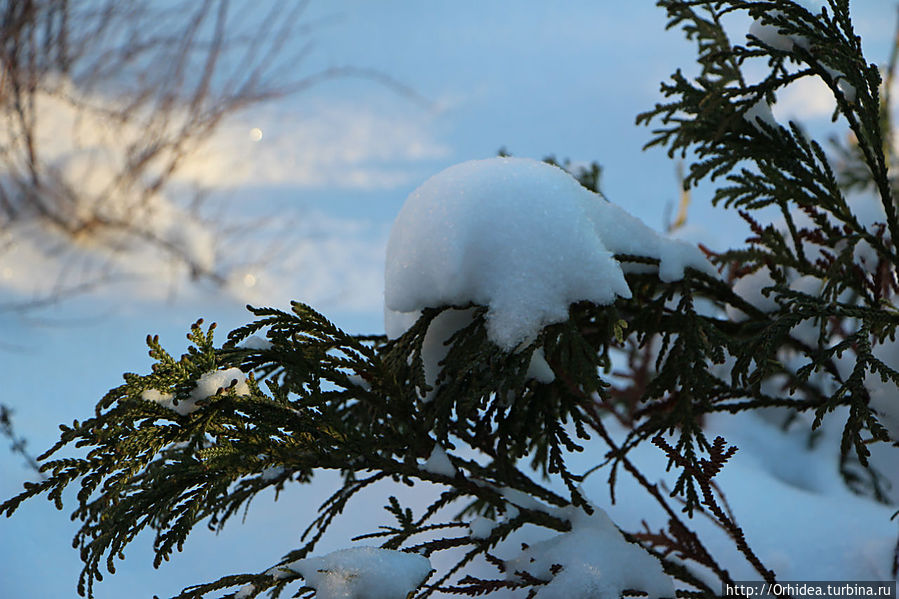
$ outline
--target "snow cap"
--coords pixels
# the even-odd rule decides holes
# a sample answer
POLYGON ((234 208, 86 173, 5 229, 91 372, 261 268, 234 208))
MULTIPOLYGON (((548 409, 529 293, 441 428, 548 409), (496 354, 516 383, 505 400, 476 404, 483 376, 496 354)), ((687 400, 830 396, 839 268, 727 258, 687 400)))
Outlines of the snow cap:
MULTIPOLYGON (((664 572, 659 561, 639 546, 628 542, 602 509, 595 507, 593 515, 588 515, 578 508, 569 508, 559 511, 572 525, 572 530, 527 547, 520 556, 507 562, 509 572, 526 572, 536 578, 549 581, 547 585, 540 587, 535 596, 539 599, 617 599, 626 588, 645 591, 652 599, 675 596, 673 582, 664 572), (563 566, 555 573, 554 565, 563 566)), ((517 578, 516 574, 510 574, 510 578, 517 578)))
POLYGON ((472 303, 487 306, 487 330, 490 340, 508 351, 535 339, 542 327, 567 320, 570 303, 584 300, 607 306, 618 297, 631 297, 622 266, 613 254, 633 254, 661 260, 658 274, 665 282, 682 278, 687 266, 715 275, 715 271, 697 247, 659 235, 636 218, 587 189, 561 168, 531 159, 500 157, 457 164, 430 178, 409 196, 395 221, 388 241, 385 277, 386 322, 391 336, 400 336, 424 307, 463 306, 472 303))

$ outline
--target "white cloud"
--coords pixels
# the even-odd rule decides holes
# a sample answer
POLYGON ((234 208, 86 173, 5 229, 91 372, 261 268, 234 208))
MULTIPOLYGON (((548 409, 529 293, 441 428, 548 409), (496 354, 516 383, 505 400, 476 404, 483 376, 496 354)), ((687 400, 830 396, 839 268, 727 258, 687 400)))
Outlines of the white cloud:
MULTIPOLYGON (((374 108, 360 102, 317 103, 302 109, 293 102, 282 102, 277 110, 238 113, 223 121, 215 132, 197 147, 190 146, 171 177, 171 182, 211 189, 266 184, 320 188, 379 189, 392 188, 412 181, 414 163, 443 158, 450 154, 449 147, 435 138, 434 113, 419 108, 404 111, 404 100, 398 97, 392 107, 374 108)), ((102 196, 121 196, 124 191, 117 179, 126 167, 130 149, 147 142, 147 127, 173 140, 189 117, 175 110, 164 122, 136 111, 125 122, 109 117, 114 110, 84 110, 84 106, 116 108, 116 101, 97 96, 84 97, 66 81, 58 83, 53 93, 38 93, 35 98, 36 145, 40 159, 56 172, 62 181, 90 201, 102 196)), ((0 133, 0 148, 18 147, 23 143, 15 129, 7 128, 0 133)), ((149 164, 148 178, 164 168, 172 152, 166 149, 149 164)))
MULTIPOLYGON (((191 230, 188 239, 199 239, 202 252, 213 251, 226 278, 222 289, 216 289, 215 294, 222 292, 242 303, 286 304, 290 299, 300 299, 315 306, 380 313, 383 302, 383 267, 388 227, 355 220, 334 218, 315 212, 306 212, 299 222, 282 222, 280 231, 253 228, 230 236, 225 245, 234 249, 230 252, 223 251, 216 239, 208 239, 203 229, 191 230)), ((133 242, 123 251, 122 245, 74 244, 38 222, 15 223, 0 232, 0 312, 11 307, 38 307, 87 294, 113 305, 127 297, 129 303, 166 301, 176 295, 199 300, 211 291, 208 285, 184 286, 189 274, 185 264, 144 243, 133 242)), ((185 226, 198 227, 196 221, 184 219, 185 226)))
POLYGON ((235 269, 229 281, 229 291, 242 300, 252 302, 284 303, 293 298, 317 306, 380 313, 383 307, 384 260, 388 229, 386 225, 351 219, 331 217, 317 212, 305 212, 300 220, 283 223, 283 234, 273 234, 274 243, 251 239, 236 239, 237 244, 249 248, 256 248, 257 254, 246 261, 246 266, 235 269))
POLYGON ((290 115, 269 112, 258 116, 236 117, 226 124, 186 163, 176 177, 180 180, 209 187, 227 186, 232 187, 248 184, 275 184, 301 187, 371 189, 393 188, 409 182, 413 174, 410 168, 412 163, 442 158, 450 153, 449 148, 435 139, 430 116, 378 111, 348 102, 318 107, 308 114, 290 115), (254 141, 251 133, 257 130, 259 141, 254 141))
MULTIPOLYGON (((272 185, 298 187, 361 189, 395 188, 418 177, 415 163, 444 157, 450 150, 434 138, 431 114, 404 114, 397 110, 377 110, 349 102, 316 107, 309 112, 291 115, 272 112, 238 115, 226 122, 197 152, 186 155, 172 178, 173 187, 145 196, 117 184, 130 144, 141 137, 139 122, 117 123, 98 113, 78 109, 61 94, 37 95, 37 138, 42 158, 63 187, 74 190, 73 219, 89 220, 93 213, 129 223, 136 234, 113 230, 71 239, 37 221, 21 220, 0 231, 0 290, 6 302, 62 296, 81 290, 158 300, 184 290, 183 282, 194 269, 227 277, 225 288, 239 298, 291 297, 355 309, 381 310, 383 282, 383 257, 387 231, 378 226, 305 212, 300 223, 288 223, 282 214, 277 219, 281 232, 249 223, 227 238, 217 230, 231 218, 216 204, 205 206, 212 224, 192 213, 186 202, 192 197, 181 188, 232 188, 232 198, 246 186, 272 185), (174 256, 165 248, 175 248, 187 262, 174 256)), ((0 131, 0 144, 16 143, 14 131, 0 131)))

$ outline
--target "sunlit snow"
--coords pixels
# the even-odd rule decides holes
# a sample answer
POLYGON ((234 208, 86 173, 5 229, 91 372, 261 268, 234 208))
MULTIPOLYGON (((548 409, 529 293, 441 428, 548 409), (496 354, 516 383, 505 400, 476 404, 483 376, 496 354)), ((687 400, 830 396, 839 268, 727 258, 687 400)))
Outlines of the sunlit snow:
POLYGON ((410 195, 396 219, 388 242, 385 281, 385 302, 390 333, 397 334, 394 313, 413 314, 426 307, 463 306, 473 303, 488 306, 487 327, 489 339, 508 351, 535 338, 542 327, 567 320, 570 303, 584 300, 607 305, 617 298, 632 296, 616 254, 629 254, 659 259, 659 277, 668 282, 682 277, 688 266, 713 275, 715 271, 697 247, 661 236, 633 216, 584 187, 558 167, 530 159, 502 157, 462 163, 433 176, 410 195))

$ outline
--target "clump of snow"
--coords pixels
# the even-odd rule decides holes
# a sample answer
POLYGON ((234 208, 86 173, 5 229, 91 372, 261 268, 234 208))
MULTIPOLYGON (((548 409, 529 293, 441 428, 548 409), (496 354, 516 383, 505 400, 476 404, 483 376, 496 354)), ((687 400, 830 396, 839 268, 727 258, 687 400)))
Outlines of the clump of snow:
MULTIPOLYGON (((470 324, 474 317, 474 308, 465 309, 447 309, 434 318, 431 322, 423 340, 421 356, 425 375, 425 382, 432 390, 421 398, 426 402, 432 400, 436 390, 436 381, 441 368, 440 364, 446 358, 449 348, 446 344, 454 333, 470 324)), ((413 325, 419 316, 419 312, 402 313, 385 310, 385 328, 388 338, 394 339, 400 336, 413 325)), ((555 380, 555 376, 546 359, 542 348, 537 348, 532 354, 526 377, 542 383, 549 383, 555 380)))
POLYGON ((542 347, 536 349, 533 353, 531 357, 528 370, 526 376, 528 378, 536 380, 541 383, 547 384, 555 381, 555 375, 545 357, 545 353, 542 347))
POLYGON ((642 590, 652 597, 675 597, 672 580, 663 571, 659 561, 637 545, 628 543, 604 511, 597 507, 591 516, 577 508, 568 508, 560 511, 572 525, 572 530, 527 547, 520 556, 507 562, 508 572, 524 572, 550 583, 539 588, 535 597, 542 599, 617 599, 625 589, 642 590), (562 566, 555 574, 554 566, 562 566))
MULTIPOLYGON (((779 102, 777 106, 781 108, 782 116, 814 116, 832 113, 834 108, 833 95, 820 78, 810 77, 797 80, 779 92, 778 100, 785 99, 785 102, 779 102), (782 91, 784 98, 779 97, 782 91)), ((779 51, 792 52, 798 47, 807 50, 812 46, 810 40, 802 35, 785 33, 780 27, 772 23, 770 19, 783 17, 783 13, 777 10, 773 10, 753 21, 747 36, 755 38, 761 43, 779 51)), ((770 107, 764 99, 759 99, 744 115, 749 122, 761 130, 760 122, 773 127, 778 126, 770 107)), ((817 63, 835 81, 838 88, 848 102, 856 102, 857 91, 842 72, 819 62, 817 63)))
POLYGON ((862 226, 869 230, 879 225, 885 225, 886 221, 886 214, 879 195, 866 190, 864 191, 851 191, 846 194, 848 203, 853 214, 862 226))
POLYGON ((238 368, 232 367, 227 369, 208 372, 201 375, 189 397, 176 401, 173 394, 161 392, 155 389, 144 390, 141 394, 142 399, 155 402, 182 415, 187 415, 196 411, 199 407, 198 402, 216 394, 219 389, 229 387, 233 384, 232 391, 237 395, 250 395, 250 389, 246 382, 246 375, 238 368))
POLYGON ((431 571, 430 560, 418 554, 370 547, 358 547, 335 551, 323 556, 297 560, 286 567, 303 576, 307 585, 315 589, 317 599, 393 599, 404 598, 424 581, 431 571))
POLYGON ((505 520, 508 521, 514 520, 516 518, 520 515, 520 510, 514 505, 510 504, 506 506, 505 516, 505 520))
POLYGON ((712 274, 716 273, 697 247, 663 237, 634 217, 585 188, 560 168, 529 159, 503 157, 466 162, 449 168, 429 179, 409 196, 394 223, 388 243, 385 282, 385 299, 388 327, 396 335, 399 322, 410 322, 424 307, 463 306, 472 303, 488 306, 487 327, 489 339, 507 351, 534 339, 544 326, 566 320, 570 303, 584 300, 604 305, 631 294, 616 254, 635 254, 660 260, 659 277, 668 282, 682 277, 687 266, 712 274), (391 311, 406 315, 393 317, 391 311))
POLYGON ((825 65, 822 65, 823 67, 835 81, 838 87, 848 102, 853 103, 855 102, 857 95, 857 91, 854 85, 849 82, 844 73, 836 69, 829 68, 825 65))
POLYGON ((744 118, 758 130, 761 132, 766 132, 761 124, 763 123, 769 127, 776 129, 780 126, 772 112, 771 107, 763 96, 757 100, 744 114, 744 118))
POLYGON ((355 385, 367 391, 371 389, 369 382, 365 378, 358 374, 352 374, 347 377, 350 382, 355 385))
POLYGON ((776 25, 766 24, 759 20, 754 20, 749 30, 749 35, 755 37, 761 42, 775 49, 787 52, 791 51, 794 45, 793 40, 786 35, 782 34, 776 25))
POLYGON ((285 472, 285 468, 282 466, 273 466, 267 468, 262 471, 261 476, 262 480, 266 481, 270 481, 275 479, 281 476, 285 472))
MULTIPOLYGON (((423 340, 421 357, 425 374, 425 383, 433 389, 422 398, 427 402, 433 398, 436 381, 440 368, 440 362, 446 357, 448 350, 446 343, 455 332, 472 322, 474 309, 459 310, 455 309, 447 309, 432 320, 423 340)), ((392 339, 401 336, 420 316, 419 312, 401 313, 385 310, 385 329, 388 337, 392 339)))
POLYGON ((173 404, 174 394, 162 392, 156 389, 148 389, 141 392, 141 399, 157 403, 164 407, 184 415, 188 412, 182 412, 185 402, 179 402, 178 407, 173 404))
MULTIPOLYGON (((856 191, 847 193, 847 202, 859 223, 869 232, 876 233, 880 230, 887 231, 885 210, 877 194, 866 191, 856 191)), ((854 246, 854 262, 866 272, 873 273, 875 272, 881 259, 879 252, 866 240, 862 240, 854 246)), ((888 232, 884 237, 889 240, 888 232)))
POLYGON ((244 340, 239 346, 239 347, 243 349, 264 350, 271 349, 272 345, 271 341, 258 335, 251 335, 244 340))
POLYGON ((287 567, 279 565, 271 568, 264 573, 267 575, 273 577, 274 580, 282 580, 290 577, 295 573, 287 567))
POLYGON ((435 444, 429 457, 421 467, 421 470, 434 474, 450 477, 454 477, 457 473, 456 469, 453 465, 447 454, 439 444, 435 444))
POLYGON ((881 256, 873 246, 865 240, 860 240, 853 249, 853 261, 864 271, 870 273, 874 273, 880 261, 881 256))
POLYGON ((496 527, 498 523, 482 516, 476 516, 469 524, 469 536, 473 539, 485 539, 489 538, 492 532, 496 527))
MULTIPOLYGON (((803 36, 799 35, 793 35, 784 33, 779 27, 766 21, 768 20, 764 18, 754 20, 749 30, 749 35, 756 38, 761 42, 775 49, 786 52, 792 52, 795 45, 807 50, 810 46, 809 40, 803 36)), ((769 13, 771 17, 783 17, 783 12, 774 10, 769 13)))
POLYGON ((237 395, 250 395, 250 389, 246 383, 247 377, 241 370, 235 367, 232 367, 224 370, 218 370, 205 373, 198 379, 196 386, 192 392, 190 397, 193 401, 204 399, 215 394, 219 389, 228 387, 233 384, 233 392, 237 395))
POLYGON ((832 91, 820 77, 804 76, 777 91, 777 102, 772 108, 775 118, 782 122, 829 118, 837 107, 832 91))
POLYGON ((251 583, 249 583, 240 588, 234 596, 234 599, 247 599, 252 596, 255 592, 255 586, 251 583))

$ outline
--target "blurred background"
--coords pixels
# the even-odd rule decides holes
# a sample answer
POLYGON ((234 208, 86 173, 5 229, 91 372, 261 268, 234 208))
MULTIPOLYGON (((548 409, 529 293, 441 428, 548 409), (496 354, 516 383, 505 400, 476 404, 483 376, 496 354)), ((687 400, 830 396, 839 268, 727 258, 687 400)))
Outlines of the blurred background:
MULTIPOLYGON (((184 348, 186 328, 200 316, 218 323, 222 334, 247 320, 245 303, 286 307, 293 298, 310 304, 350 332, 382 333, 383 256, 390 225, 407 195, 428 177, 457 162, 496 155, 501 149, 517 156, 600 163, 604 195, 660 231, 670 228, 681 197, 676 162, 659 149, 642 151, 652 132, 634 125, 635 116, 661 100, 658 84, 677 68, 692 72, 693 48, 678 31, 665 31, 665 14, 650 2, 538 1, 190 0, 5 0, 0 3, 0 390, 0 495, 6 499, 39 476, 28 461, 55 442, 60 423, 88 417, 98 399, 128 371, 145 372, 151 364, 142 340, 152 332, 175 354, 184 348)), ((245 522, 217 536, 199 529, 178 559, 153 570, 150 535, 135 542, 117 571, 96 589, 97 597, 173 595, 189 584, 267 567, 298 544, 298 535, 330 488, 327 476, 315 485, 257 499, 245 522)), ((12 519, 0 519, 0 598, 73 597, 81 562, 69 543, 77 526, 47 502, 26 503, 12 519)), ((677 233, 715 249, 743 241, 746 232, 736 216, 710 206, 708 188, 693 189, 686 225, 677 233)), ((775 116, 799 120, 815 136, 841 135, 827 91, 802 83, 777 100, 775 116)), ((869 62, 886 63, 895 38, 896 10, 894 0, 857 0, 851 8, 869 62)), ((320 551, 342 547, 356 529, 352 511, 330 534, 320 551)), ((749 22, 729 22, 735 42, 743 40, 749 22)))

